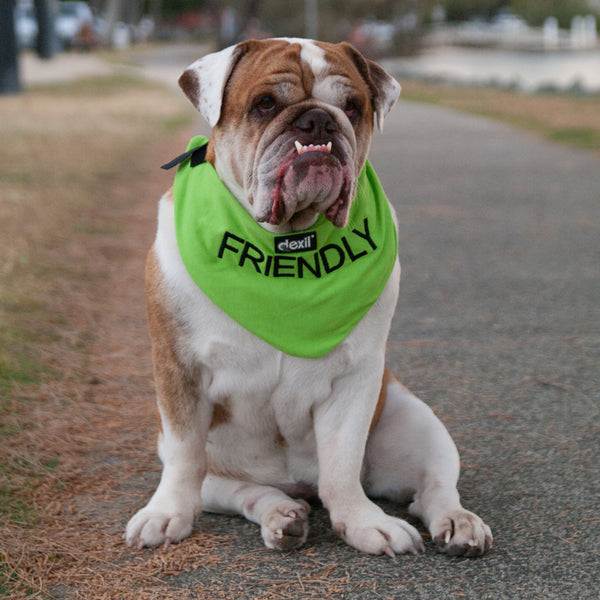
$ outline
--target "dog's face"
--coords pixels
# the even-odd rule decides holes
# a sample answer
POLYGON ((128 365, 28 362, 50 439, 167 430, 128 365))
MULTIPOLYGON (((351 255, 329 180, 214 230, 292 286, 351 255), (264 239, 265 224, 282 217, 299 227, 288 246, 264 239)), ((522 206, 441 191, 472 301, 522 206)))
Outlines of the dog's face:
POLYGON ((348 44, 331 44, 301 40, 278 39, 246 42, 200 59, 188 68, 179 80, 182 89, 213 127, 208 156, 226 185, 257 221, 275 226, 289 223, 292 229, 300 230, 312 223, 317 213, 324 213, 335 226, 342 227, 347 223, 350 205, 356 193, 356 181, 368 154, 375 117, 380 128, 387 113, 396 101, 400 90, 400 85, 379 66, 363 57, 348 44))

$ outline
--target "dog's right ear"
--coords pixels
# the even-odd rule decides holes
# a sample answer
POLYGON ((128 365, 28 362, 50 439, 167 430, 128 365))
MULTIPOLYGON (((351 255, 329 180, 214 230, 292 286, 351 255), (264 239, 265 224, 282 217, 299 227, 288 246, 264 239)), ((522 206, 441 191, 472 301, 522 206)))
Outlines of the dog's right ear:
POLYGON ((220 117, 224 89, 235 66, 241 57, 248 50, 248 42, 243 42, 234 46, 229 47, 217 52, 206 55, 189 66, 180 77, 178 82, 182 90, 212 127, 216 125, 220 117))
POLYGON ((380 131, 383 130, 384 119, 397 101, 401 90, 400 84, 378 64, 364 57, 351 45, 343 41, 340 46, 351 56, 364 79, 371 89, 373 102, 375 111, 375 121, 380 131))

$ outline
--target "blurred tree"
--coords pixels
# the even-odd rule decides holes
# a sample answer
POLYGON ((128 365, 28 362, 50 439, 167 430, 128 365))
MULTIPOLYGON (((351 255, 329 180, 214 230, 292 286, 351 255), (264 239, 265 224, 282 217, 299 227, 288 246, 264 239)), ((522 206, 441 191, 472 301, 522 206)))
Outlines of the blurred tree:
POLYGON ((388 21, 393 21, 398 15, 403 14, 411 10, 416 10, 421 11, 423 6, 430 4, 430 2, 422 2, 407 0, 371 0, 369 3, 364 0, 330 0, 319 5, 325 5, 327 12, 344 18, 354 20, 367 18, 388 21))
POLYGON ((598 15, 598 11, 594 11, 589 2, 585 0, 546 0, 542 2, 538 0, 510 0, 510 7, 515 13, 521 16, 532 26, 540 26, 544 24, 545 19, 551 16, 557 19, 561 28, 570 28, 572 18, 577 15, 585 15, 591 13, 598 15))
MULTIPOLYGON (((432 5, 437 3, 433 0, 319 0, 317 4, 318 8, 318 29, 316 37, 324 41, 337 42, 349 38, 356 26, 366 21, 379 21, 395 26, 400 35, 395 37, 405 39, 412 38, 414 42, 420 34, 420 27, 432 5), (414 30, 409 34, 405 26, 403 30, 402 21, 408 14, 413 16, 414 30)), ((305 36, 305 25, 304 2, 296 3, 297 10, 291 12, 289 4, 276 0, 261 0, 258 13, 263 27, 277 36, 305 36)), ((367 53, 369 48, 363 48, 367 53)))
POLYGON ((104 16, 106 23, 106 27, 104 33, 104 43, 111 47, 114 36, 115 27, 120 18, 123 8, 123 0, 107 0, 105 5, 104 16))
POLYGON ((516 14, 522 17, 532 26, 541 26, 547 17, 552 16, 557 18, 561 27, 570 28, 571 20, 575 15, 583 15, 591 13, 598 14, 588 0, 445 0, 440 0, 439 4, 445 8, 448 21, 462 21, 477 17, 487 19, 491 19, 501 8, 507 8, 516 14))
POLYGON ((35 13, 38 25, 38 34, 36 42, 36 50, 40 58, 51 58, 54 54, 57 48, 58 43, 54 26, 54 2, 51 0, 34 0, 35 13))
MULTIPOLYGON (((241 36, 258 21, 266 33, 281 36, 305 36, 305 0, 297 0, 292 10, 290 4, 279 0, 162 0, 163 12, 164 16, 173 16, 185 11, 196 11, 209 10, 218 15, 229 8, 236 14, 237 35, 241 36)), ((319 30, 317 31, 319 39, 336 41, 345 35, 355 21, 363 19, 380 20, 391 23, 409 10, 423 16, 438 0, 317 0, 319 30)))
POLYGON ((450 21, 461 21, 468 20, 472 18, 478 18, 489 19, 501 8, 507 5, 510 0, 443 0, 441 3, 444 7, 446 11, 446 18, 450 21))
POLYGON ((192 11, 205 10, 209 8, 216 9, 218 4, 223 7, 230 3, 224 1, 198 0, 162 0, 162 13, 166 16, 172 16, 187 11, 192 11))
POLYGON ((2 0, 0 3, 0 93, 16 93, 21 91, 18 63, 17 43, 14 25, 14 19, 13 15, 14 7, 14 0, 2 0))
MULTIPOLYGON (((105 22, 104 37, 103 42, 110 46, 114 38, 114 33, 116 26, 120 21, 129 25, 134 25, 138 24, 142 17, 150 15, 153 18, 155 23, 159 23, 163 14, 166 14, 168 7, 163 7, 163 0, 87 0, 91 7, 94 13, 103 17, 105 22)), ((183 5, 186 0, 177 0, 178 1, 169 3, 174 8, 176 4, 183 5)), ((190 6, 198 7, 198 1, 190 0, 190 6)), ((181 12, 181 8, 177 10, 173 8, 176 12, 181 12)))
POLYGON ((153 19, 155 23, 159 22, 162 11, 163 4, 163 0, 148 0, 148 13, 153 19))
MULTIPOLYGON (((215 21, 221 25, 216 32, 217 46, 222 47, 248 37, 280 36, 303 37, 307 35, 305 13, 306 5, 304 0, 297 0, 292 9, 290 4, 279 0, 162 0, 162 15, 171 19, 184 12, 196 12, 209 11, 215 15, 215 21)), ((426 21, 431 8, 442 0, 317 0, 318 18, 317 39, 334 42, 348 39, 357 26, 366 21, 371 22, 379 21, 394 27, 396 32, 391 44, 403 47, 417 45, 421 32, 421 25, 426 21)), ((123 0, 105 0, 105 2, 117 2, 123 0)))

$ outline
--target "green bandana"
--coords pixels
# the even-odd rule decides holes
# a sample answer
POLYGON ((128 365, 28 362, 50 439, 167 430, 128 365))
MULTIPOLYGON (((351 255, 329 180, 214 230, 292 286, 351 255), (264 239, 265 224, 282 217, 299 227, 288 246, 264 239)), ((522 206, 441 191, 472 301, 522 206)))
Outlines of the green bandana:
MULTIPOLYGON (((385 195, 372 167, 367 163, 359 177, 357 194, 351 206, 348 225, 338 229, 321 214, 314 226, 300 233, 281 235, 265 231, 231 195, 209 162, 192 167, 187 159, 179 165, 174 184, 176 236, 180 253, 187 270, 196 284, 215 304, 246 329, 283 352, 297 357, 318 358, 328 353, 349 334, 379 297, 394 267, 397 250, 396 230, 385 195)), ((197 136, 190 141, 188 151, 208 143, 205 137, 197 136)))

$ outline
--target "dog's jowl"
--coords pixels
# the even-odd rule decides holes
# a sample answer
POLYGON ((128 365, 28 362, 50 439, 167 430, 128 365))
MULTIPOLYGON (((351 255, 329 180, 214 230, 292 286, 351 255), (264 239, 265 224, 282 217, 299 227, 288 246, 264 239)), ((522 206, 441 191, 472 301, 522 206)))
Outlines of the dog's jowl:
POLYGON ((408 391, 385 368, 385 346, 398 295, 399 275, 395 215, 366 156, 375 124, 380 128, 401 92, 397 81, 346 43, 329 44, 299 39, 246 41, 197 60, 180 77, 181 88, 212 126, 210 141, 196 136, 178 162, 173 188, 160 199, 157 236, 147 259, 146 280, 149 322, 160 423, 159 454, 164 466, 160 484, 149 502, 128 523, 125 540, 140 547, 177 542, 189 535, 201 510, 243 515, 260 526, 265 545, 276 550, 296 549, 308 538, 309 499, 319 498, 329 512, 333 529, 349 544, 363 552, 391 555, 424 551, 420 535, 413 526, 384 512, 368 498, 410 499, 409 512, 423 520, 439 550, 456 555, 478 556, 492 545, 491 529, 476 515, 462 508, 456 486, 459 474, 459 455, 446 429, 427 406, 408 391))

